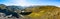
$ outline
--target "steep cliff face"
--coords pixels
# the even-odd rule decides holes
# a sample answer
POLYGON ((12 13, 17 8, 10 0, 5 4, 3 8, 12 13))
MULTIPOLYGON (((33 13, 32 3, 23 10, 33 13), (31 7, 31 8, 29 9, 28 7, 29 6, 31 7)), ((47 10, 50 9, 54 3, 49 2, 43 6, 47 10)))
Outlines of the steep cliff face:
POLYGON ((14 16, 14 17, 19 17, 18 13, 13 11, 17 11, 18 8, 20 10, 17 6, 11 6, 11 8, 9 6, 5 6, 5 5, 0 5, 0 12, 3 13, 7 16, 12 14, 12 16, 14 16), (11 9, 11 10, 10 9, 11 9), (17 15, 18 15, 18 16, 17 15))

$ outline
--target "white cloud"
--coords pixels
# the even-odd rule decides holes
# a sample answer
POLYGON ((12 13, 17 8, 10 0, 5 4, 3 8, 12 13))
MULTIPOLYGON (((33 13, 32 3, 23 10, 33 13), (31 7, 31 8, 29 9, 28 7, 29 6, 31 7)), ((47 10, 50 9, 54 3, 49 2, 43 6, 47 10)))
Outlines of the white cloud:
POLYGON ((16 5, 27 6, 31 5, 31 3, 29 3, 25 0, 15 0, 16 4, 16 5))
POLYGON ((29 2, 26 0, 13 0, 7 3, 4 4, 9 5, 13 5, 24 6, 36 5, 40 5, 38 4, 33 4, 29 2))
POLYGON ((17 3, 15 5, 27 6, 34 5, 40 5, 38 4, 33 4, 29 2, 26 0, 16 0, 13 2, 17 3))

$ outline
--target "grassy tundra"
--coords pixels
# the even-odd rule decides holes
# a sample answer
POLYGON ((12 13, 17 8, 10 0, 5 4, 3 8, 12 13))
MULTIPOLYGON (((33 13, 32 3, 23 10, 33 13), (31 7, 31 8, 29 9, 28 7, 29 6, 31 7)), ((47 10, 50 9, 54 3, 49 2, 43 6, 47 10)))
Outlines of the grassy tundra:
POLYGON ((35 6, 31 8, 32 7, 29 7, 24 10, 28 11, 32 11, 33 12, 29 15, 27 15, 31 18, 29 19, 60 19, 60 8, 56 6, 35 6))
MULTIPOLYGON (((35 6, 31 7, 28 7, 23 10, 27 12, 33 12, 31 14, 24 16, 24 19, 28 19, 26 18, 31 19, 60 19, 60 7, 54 6, 35 6)), ((12 11, 10 10, 12 9, 7 8, 9 9, 7 9, 5 5, 0 5, 1 10, 2 9, 6 9, 12 11)), ((18 10, 16 10, 19 15, 20 11, 18 10)), ((21 19, 21 18, 20 17, 20 19, 21 19)), ((23 18, 22 17, 22 19, 23 19, 23 18)))

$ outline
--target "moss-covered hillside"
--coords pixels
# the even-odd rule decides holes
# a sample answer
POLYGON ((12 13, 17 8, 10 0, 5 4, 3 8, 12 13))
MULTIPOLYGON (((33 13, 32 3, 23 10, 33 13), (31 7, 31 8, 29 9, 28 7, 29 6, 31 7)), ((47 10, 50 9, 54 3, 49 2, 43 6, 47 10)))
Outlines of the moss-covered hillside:
POLYGON ((28 11, 32 11, 33 12, 29 15, 28 16, 32 18, 30 19, 60 19, 59 16, 60 18, 60 8, 56 6, 34 6, 36 7, 31 7, 33 8, 29 7, 24 10, 28 11))

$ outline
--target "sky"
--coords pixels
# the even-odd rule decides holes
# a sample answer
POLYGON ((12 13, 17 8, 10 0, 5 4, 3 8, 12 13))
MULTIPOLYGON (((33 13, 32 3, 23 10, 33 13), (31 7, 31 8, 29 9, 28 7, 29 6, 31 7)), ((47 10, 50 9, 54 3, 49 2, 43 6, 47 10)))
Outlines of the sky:
POLYGON ((25 6, 36 5, 51 5, 60 6, 60 0, 0 0, 0 4, 11 5, 16 5, 25 6))

